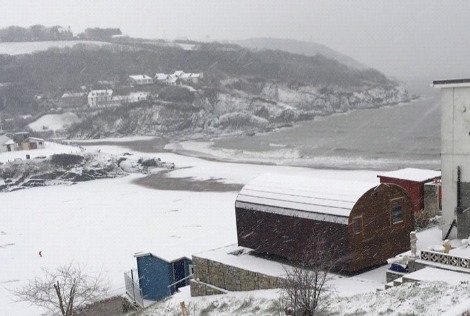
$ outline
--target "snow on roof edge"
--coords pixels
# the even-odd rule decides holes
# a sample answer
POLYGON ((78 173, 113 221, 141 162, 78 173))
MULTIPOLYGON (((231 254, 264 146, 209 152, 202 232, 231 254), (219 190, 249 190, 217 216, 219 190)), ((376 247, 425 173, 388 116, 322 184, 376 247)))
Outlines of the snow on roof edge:
POLYGON ((427 169, 409 168, 403 168, 405 169, 400 169, 393 171, 383 173, 376 176, 380 178, 384 177, 410 181, 419 182, 429 182, 437 178, 441 178, 441 171, 431 170, 427 169))

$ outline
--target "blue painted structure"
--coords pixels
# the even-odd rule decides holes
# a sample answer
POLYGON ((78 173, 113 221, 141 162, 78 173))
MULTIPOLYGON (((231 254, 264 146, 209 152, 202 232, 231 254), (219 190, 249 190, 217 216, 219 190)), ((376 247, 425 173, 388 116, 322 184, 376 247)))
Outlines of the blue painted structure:
POLYGON ((180 258, 169 261, 156 256, 150 253, 145 253, 143 254, 136 254, 137 266, 139 281, 139 285, 142 291, 143 298, 151 300, 159 300, 169 296, 176 292, 178 288, 185 286, 189 284, 189 278, 184 279, 192 274, 192 261, 185 257, 180 258))

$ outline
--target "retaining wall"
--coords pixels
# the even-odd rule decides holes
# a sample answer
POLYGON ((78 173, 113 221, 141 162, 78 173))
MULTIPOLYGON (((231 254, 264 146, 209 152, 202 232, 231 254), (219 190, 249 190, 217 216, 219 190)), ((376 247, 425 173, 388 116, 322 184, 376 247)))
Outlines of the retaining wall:
POLYGON ((194 272, 194 278, 191 283, 191 296, 201 296, 226 293, 223 291, 247 291, 263 289, 272 289, 279 288, 282 281, 282 278, 272 276, 235 267, 208 259, 192 256, 194 272))

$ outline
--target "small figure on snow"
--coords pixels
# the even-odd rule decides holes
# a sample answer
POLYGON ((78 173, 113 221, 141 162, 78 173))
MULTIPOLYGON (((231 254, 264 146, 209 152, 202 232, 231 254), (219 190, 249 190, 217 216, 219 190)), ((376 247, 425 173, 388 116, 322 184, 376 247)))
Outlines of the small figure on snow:
POLYGON ((42 251, 38 251, 40 252, 38 253, 41 258, 42 256, 42 251))

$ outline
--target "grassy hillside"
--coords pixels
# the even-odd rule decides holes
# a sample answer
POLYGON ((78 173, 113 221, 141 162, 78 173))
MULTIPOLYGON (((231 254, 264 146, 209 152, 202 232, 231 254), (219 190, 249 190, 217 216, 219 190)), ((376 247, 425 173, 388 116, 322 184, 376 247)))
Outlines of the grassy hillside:
POLYGON ((29 88, 53 94, 78 88, 82 85, 91 85, 100 80, 125 80, 128 75, 139 73, 153 74, 157 72, 172 72, 180 68, 187 72, 203 72, 211 77, 219 78, 225 75, 254 77, 281 82, 296 82, 315 85, 350 87, 359 87, 374 84, 393 84, 384 75, 372 69, 362 70, 354 69, 321 55, 311 56, 297 55, 279 51, 266 51, 254 52, 234 45, 230 46, 215 44, 202 44, 199 49, 189 51, 176 47, 152 46, 131 46, 93 47, 77 45, 72 48, 57 48, 29 55, 13 56, 0 56, 0 83, 9 82, 22 82, 29 88))
POLYGON ((235 42, 241 46, 256 50, 264 50, 268 49, 285 51, 291 53, 309 56, 313 56, 320 54, 332 59, 334 59, 350 67, 360 69, 365 69, 368 67, 350 57, 340 53, 326 46, 317 43, 300 41, 288 39, 270 38, 252 38, 243 40, 235 42))

